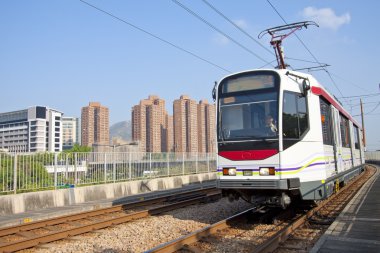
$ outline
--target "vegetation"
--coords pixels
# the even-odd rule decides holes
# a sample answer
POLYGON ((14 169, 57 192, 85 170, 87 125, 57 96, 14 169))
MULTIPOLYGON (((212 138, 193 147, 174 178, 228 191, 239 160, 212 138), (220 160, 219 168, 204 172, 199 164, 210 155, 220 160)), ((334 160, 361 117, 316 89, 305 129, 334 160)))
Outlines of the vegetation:
POLYGON ((92 151, 91 147, 86 146, 82 146, 78 144, 76 144, 69 150, 64 151, 64 153, 79 153, 90 152, 92 151))
MULTIPOLYGON (((17 189, 37 189, 49 187, 53 186, 53 177, 49 174, 43 164, 47 161, 53 161, 54 157, 43 155, 45 156, 40 155, 35 155, 32 160, 29 155, 21 155, 17 156, 17 178, 16 176, 17 184, 17 189)), ((14 157, 9 155, 3 155, 0 164, 0 192, 12 191, 15 187, 14 186, 14 157)))

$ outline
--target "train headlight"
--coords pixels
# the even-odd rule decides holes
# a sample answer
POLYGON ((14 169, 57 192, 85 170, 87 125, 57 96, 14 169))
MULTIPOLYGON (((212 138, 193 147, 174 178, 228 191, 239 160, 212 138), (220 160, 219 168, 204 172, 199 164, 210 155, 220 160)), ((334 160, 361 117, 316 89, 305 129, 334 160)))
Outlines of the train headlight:
POLYGON ((275 168, 273 167, 260 167, 259 170, 259 174, 260 176, 264 176, 275 175, 275 168))
POLYGON ((236 168, 223 168, 223 175, 226 176, 236 176, 236 168))

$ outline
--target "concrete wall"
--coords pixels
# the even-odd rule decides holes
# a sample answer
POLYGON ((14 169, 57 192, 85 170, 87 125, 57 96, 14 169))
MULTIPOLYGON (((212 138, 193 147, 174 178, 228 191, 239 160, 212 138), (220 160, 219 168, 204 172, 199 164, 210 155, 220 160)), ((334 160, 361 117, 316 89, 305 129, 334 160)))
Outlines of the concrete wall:
POLYGON ((203 174, 199 174, 164 178, 160 178, 123 182, 110 184, 98 185, 64 189, 26 193, 13 195, 0 196, 0 215, 14 214, 54 207, 59 207, 83 203, 86 202, 99 200, 120 198, 141 193, 178 188, 187 185, 200 183, 216 179, 216 173, 205 173, 203 174))

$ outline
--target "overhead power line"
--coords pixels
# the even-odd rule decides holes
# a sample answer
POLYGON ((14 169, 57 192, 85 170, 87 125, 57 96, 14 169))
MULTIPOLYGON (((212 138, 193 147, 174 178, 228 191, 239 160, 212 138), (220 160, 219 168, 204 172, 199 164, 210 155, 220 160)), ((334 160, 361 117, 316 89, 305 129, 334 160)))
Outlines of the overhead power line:
POLYGON ((379 96, 380 94, 380 93, 373 93, 369 94, 357 95, 352 96, 340 97, 341 98, 357 98, 370 97, 379 96))
POLYGON ((248 33, 242 28, 239 26, 225 15, 213 5, 206 0, 202 0, 204 3, 212 9, 226 20, 236 28, 248 37, 265 50, 269 53, 274 56, 274 53, 262 44, 248 33))
MULTIPOLYGON (((262 48, 273 56, 275 56, 275 54, 265 46, 252 36, 249 33, 239 26, 229 18, 222 12, 213 5, 206 0, 202 0, 204 3, 212 9, 236 28, 248 37, 262 48)), ((304 60, 290 57, 286 57, 286 59, 297 61, 312 63, 318 63, 312 61, 304 60)), ((268 63, 267 64, 262 67, 264 67, 271 64, 268 63)), ((269 62, 271 63, 275 62, 273 61, 269 62)))
MULTIPOLYGON (((306 45, 296 33, 295 35, 296 37, 303 46, 309 53, 318 64, 322 66, 322 65, 318 59, 316 57, 306 45)), ((333 79, 330 73, 326 68, 322 67, 328 75, 333 84, 343 98, 343 95, 341 91, 333 79)), ((285 24, 289 24, 286 21, 275 7, 269 0, 266 1, 269 3, 269 4, 277 14, 283 21, 285 24)), ((349 104, 347 101, 345 102, 348 104, 349 104)))
POLYGON ((224 71, 225 72, 231 73, 233 72, 229 70, 198 55, 192 52, 165 39, 156 35, 125 20, 121 18, 116 16, 113 14, 98 7, 83 0, 78 0, 85 4, 121 22, 128 25, 133 28, 150 36, 175 48, 192 56, 215 67, 220 69, 224 71))
MULTIPOLYGON (((378 102, 378 104, 369 112, 363 114, 365 115, 374 115, 372 113, 380 106, 380 102, 378 102)), ((361 114, 357 115, 353 115, 355 116, 359 116, 361 114)))
POLYGON ((356 87, 357 88, 358 88, 367 92, 371 92, 370 91, 356 84, 351 81, 344 78, 334 73, 333 73, 330 71, 331 74, 336 77, 344 81, 349 84, 351 84, 351 85, 356 87))
POLYGON ((213 25, 204 18, 190 9, 182 3, 177 0, 172 0, 172 2, 173 2, 185 10, 190 14, 192 15, 210 27, 214 30, 221 34, 249 53, 253 55, 262 61, 274 67, 271 63, 264 59, 260 56, 234 39, 230 36, 213 25))

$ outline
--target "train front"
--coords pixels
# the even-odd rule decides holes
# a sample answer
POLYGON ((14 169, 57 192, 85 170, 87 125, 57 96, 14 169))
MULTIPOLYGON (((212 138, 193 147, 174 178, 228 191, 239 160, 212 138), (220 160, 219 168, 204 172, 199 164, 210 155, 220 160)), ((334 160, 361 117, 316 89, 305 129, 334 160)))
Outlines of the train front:
POLYGON ((299 188, 299 179, 282 179, 280 173, 275 169, 280 167, 280 142, 279 138, 280 106, 280 76, 277 71, 265 70, 255 70, 236 74, 228 76, 221 81, 217 87, 217 126, 218 152, 217 185, 222 191, 224 196, 228 196, 230 200, 241 198, 252 203, 285 207, 290 204, 292 190, 299 188))

